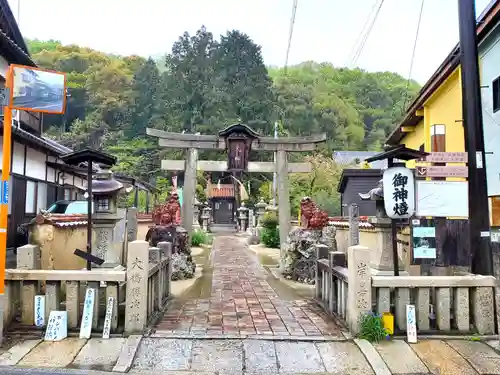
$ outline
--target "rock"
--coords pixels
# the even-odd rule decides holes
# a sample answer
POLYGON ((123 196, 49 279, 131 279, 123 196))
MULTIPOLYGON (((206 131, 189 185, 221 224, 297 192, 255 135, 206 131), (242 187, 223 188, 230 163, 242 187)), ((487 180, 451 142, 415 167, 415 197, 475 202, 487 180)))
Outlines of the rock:
POLYGON ((196 265, 188 255, 176 253, 172 255, 172 281, 178 280, 187 279, 194 277, 196 265))
POLYGON ((330 224, 329 224, 322 229, 322 235, 320 240, 320 244, 321 243, 329 247, 331 252, 332 251, 337 251, 336 232, 336 227, 330 224))
POLYGON ((296 228, 289 233, 280 262, 280 270, 285 278, 305 283, 310 283, 310 281, 315 279, 316 245, 322 243, 323 234, 322 230, 300 228, 296 228))

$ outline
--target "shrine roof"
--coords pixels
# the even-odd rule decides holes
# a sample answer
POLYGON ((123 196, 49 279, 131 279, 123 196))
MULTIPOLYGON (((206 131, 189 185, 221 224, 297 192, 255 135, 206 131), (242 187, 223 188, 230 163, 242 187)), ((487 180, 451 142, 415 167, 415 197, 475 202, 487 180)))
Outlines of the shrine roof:
POLYGON ((219 184, 221 185, 213 184, 209 184, 208 187, 207 198, 231 198, 235 197, 234 186, 231 184, 219 184))
POLYGON ((242 132, 248 135, 249 137, 254 138, 259 138, 260 136, 259 134, 247 125, 239 123, 237 123, 229 126, 223 129, 218 133, 220 137, 225 137, 233 133, 238 132, 242 132))

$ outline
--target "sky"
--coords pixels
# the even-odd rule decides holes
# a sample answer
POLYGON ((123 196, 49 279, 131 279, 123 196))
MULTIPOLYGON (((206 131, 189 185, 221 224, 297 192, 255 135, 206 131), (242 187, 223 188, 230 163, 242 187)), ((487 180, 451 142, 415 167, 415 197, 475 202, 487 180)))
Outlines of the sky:
MULTIPOLYGON (((9 0, 13 12, 17 18, 19 1, 19 25, 24 38, 54 39, 66 44, 73 43, 106 52, 123 55, 160 56, 170 51, 173 44, 185 30, 193 34, 202 24, 216 36, 223 34, 228 30, 237 29, 246 33, 261 47, 266 65, 283 66, 285 62, 293 0, 210 0, 9 0)), ((289 59, 289 66, 305 61, 330 62, 336 66, 351 66, 356 44, 367 18, 371 13, 376 0, 298 0, 298 4, 289 59)), ((419 14, 422 0, 385 0, 371 32, 355 64, 369 71, 394 71, 408 79, 419 14)), ((458 21, 457 0, 425 0, 411 77, 423 85, 458 42, 458 21)), ((476 11, 478 16, 491 0, 476 0, 476 11)))

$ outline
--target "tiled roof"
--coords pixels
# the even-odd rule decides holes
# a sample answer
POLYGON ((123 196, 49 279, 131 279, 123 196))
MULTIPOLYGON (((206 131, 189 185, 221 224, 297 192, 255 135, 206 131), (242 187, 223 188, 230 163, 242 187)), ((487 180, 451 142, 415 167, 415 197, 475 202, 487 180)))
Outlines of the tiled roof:
POLYGON ((208 192, 207 197, 210 198, 228 198, 233 197, 235 196, 234 192, 234 188, 232 184, 221 184, 219 185, 215 184, 212 184, 208 185, 208 192))
POLYGON ((45 224, 51 224, 57 227, 70 227, 85 226, 87 225, 88 215, 74 214, 50 214, 45 216, 39 213, 29 224, 36 224, 40 225, 45 224))

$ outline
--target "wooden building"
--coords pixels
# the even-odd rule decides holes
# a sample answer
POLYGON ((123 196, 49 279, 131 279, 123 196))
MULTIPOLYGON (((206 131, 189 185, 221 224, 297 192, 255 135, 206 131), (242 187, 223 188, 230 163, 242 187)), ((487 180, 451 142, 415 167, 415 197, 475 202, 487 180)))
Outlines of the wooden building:
POLYGON ((341 210, 342 216, 348 216, 348 207, 355 202, 359 207, 359 216, 375 216, 376 212, 375 201, 362 201, 358 193, 366 194, 372 189, 376 187, 380 179, 382 179, 382 169, 344 169, 341 176, 337 190, 341 195, 341 210))
MULTIPOLYGON (((33 218, 41 208, 46 208, 58 199, 76 199, 84 184, 84 179, 79 175, 62 171, 58 166, 61 162, 58 157, 72 150, 42 136, 43 122, 43 115, 38 113, 21 111, 14 111, 13 115, 12 134, 11 175, 9 187, 8 247, 14 247, 16 243, 16 232, 18 225, 26 222, 33 218)), ((36 66, 31 57, 12 13, 6 0, 0 0, 0 86, 4 86, 7 72, 10 64, 18 64, 32 66, 36 66)), ((2 107, 0 133, 3 134, 3 107, 2 107)), ((0 161, 3 156, 0 146, 0 161)), ((0 145, 4 138, 0 135, 0 145)))
POLYGON ((216 177, 213 181, 217 181, 217 183, 207 182, 207 197, 209 205, 212 210, 212 215, 214 224, 227 225, 232 225, 236 223, 237 207, 234 187, 234 183, 229 183, 232 179, 228 173, 213 173, 211 177, 216 177))

